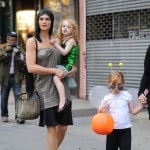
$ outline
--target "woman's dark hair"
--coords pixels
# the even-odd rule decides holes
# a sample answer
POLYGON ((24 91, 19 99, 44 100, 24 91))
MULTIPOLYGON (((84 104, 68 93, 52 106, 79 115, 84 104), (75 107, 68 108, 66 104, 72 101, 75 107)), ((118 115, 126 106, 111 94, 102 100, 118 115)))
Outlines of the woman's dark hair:
POLYGON ((49 35, 51 36, 53 32, 54 17, 53 13, 48 9, 44 9, 40 10, 37 16, 36 21, 36 28, 35 35, 36 39, 40 42, 42 42, 42 41, 39 35, 40 31, 39 22, 39 18, 43 15, 45 14, 48 15, 51 21, 51 27, 49 31, 49 35))

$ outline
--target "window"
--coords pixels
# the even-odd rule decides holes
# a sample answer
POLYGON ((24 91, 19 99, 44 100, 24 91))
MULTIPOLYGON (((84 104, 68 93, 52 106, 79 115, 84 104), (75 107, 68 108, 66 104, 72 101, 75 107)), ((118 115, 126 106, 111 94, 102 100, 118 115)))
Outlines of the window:
POLYGON ((113 13, 96 15, 92 16, 87 16, 87 40, 92 40, 111 39, 117 39, 124 38, 139 39, 150 38, 150 9, 143 9, 145 10, 140 10, 121 12, 113 13))

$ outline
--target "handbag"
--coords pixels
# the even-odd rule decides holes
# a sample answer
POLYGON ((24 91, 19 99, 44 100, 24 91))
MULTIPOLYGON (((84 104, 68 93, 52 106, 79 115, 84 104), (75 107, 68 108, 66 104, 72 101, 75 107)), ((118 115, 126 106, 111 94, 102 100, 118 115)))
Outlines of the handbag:
POLYGON ((37 92, 38 91, 35 91, 31 93, 23 92, 22 91, 19 95, 19 98, 16 105, 16 114, 18 118, 26 120, 30 120, 37 119, 39 117, 40 111, 40 98, 37 92))
MULTIPOLYGON (((39 117, 40 111, 40 98, 37 91, 35 90, 34 77, 36 76, 33 74, 29 74, 27 71, 28 79, 29 80, 27 84, 29 84, 28 89, 29 91, 30 92, 26 91, 25 93, 25 90, 20 93, 19 92, 18 98, 19 98, 16 104, 16 114, 18 118, 26 120, 30 120, 37 119, 39 117)), ((36 49, 36 58, 37 56, 37 43, 35 38, 34 41, 35 39, 36 49)))

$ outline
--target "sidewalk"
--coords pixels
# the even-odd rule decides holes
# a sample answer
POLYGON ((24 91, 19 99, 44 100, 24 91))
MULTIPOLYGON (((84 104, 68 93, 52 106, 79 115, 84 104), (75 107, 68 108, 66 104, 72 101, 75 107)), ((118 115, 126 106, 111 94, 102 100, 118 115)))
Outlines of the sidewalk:
MULTIPOLYGON (((1 132, 0 141, 0 150, 21 150, 19 149, 26 150, 45 150, 47 149, 46 136, 46 128, 44 129, 38 126, 39 119, 31 120, 26 120, 26 123, 21 125, 17 124, 16 123, 14 118, 15 110, 13 98, 13 96, 11 92, 9 99, 9 103, 8 107, 9 111, 9 122, 5 123, 0 121, 0 134, 1 132)), ((88 130, 89 131, 85 133, 91 132, 90 133, 89 135, 91 135, 92 131, 88 129, 90 124, 90 120, 92 115, 95 114, 96 110, 89 102, 88 100, 79 99, 74 96, 72 96, 72 109, 74 121, 74 125, 73 126, 69 126, 69 130, 67 132, 65 140, 61 146, 59 150, 81 150, 77 148, 79 147, 82 150, 92 150, 91 147, 92 145, 92 148, 94 143, 95 146, 95 140, 93 139, 93 144, 89 147, 88 144, 84 144, 89 148, 82 149, 82 144, 80 139, 84 135, 76 135, 76 133, 83 134, 84 130, 88 130), (83 131, 83 127, 80 127, 85 123, 86 125, 83 131), (75 136, 74 134, 75 131, 75 136)), ((87 140, 88 137, 83 140, 85 143, 89 140, 87 140)), ((97 143, 99 146, 98 142, 97 143)))
MULTIPOLYGON (((72 109, 73 117, 76 118, 74 117, 79 117, 90 116, 96 113, 96 109, 95 107, 91 105, 89 101, 84 99, 80 99, 75 96, 72 96, 72 109)), ((12 92, 11 91, 9 98, 9 106, 8 104, 9 110, 9 117, 10 119, 14 119, 15 110, 14 105, 14 100, 12 92)))
MULTIPOLYGON (((93 108, 95 107, 91 105, 89 101, 84 99, 80 99, 75 96, 72 96, 72 112, 73 118, 79 117, 90 116, 91 116, 96 113, 96 108, 93 108)), ((9 121, 11 122, 13 121, 14 123, 15 112, 14 99, 13 94, 14 93, 10 92, 8 104, 9 117, 9 121)), ((38 123, 38 119, 30 121, 26 121, 28 122, 31 122, 32 124, 36 124, 38 123)), ((1 121, 1 117, 0 120, 0 124, 2 123, 1 121)))

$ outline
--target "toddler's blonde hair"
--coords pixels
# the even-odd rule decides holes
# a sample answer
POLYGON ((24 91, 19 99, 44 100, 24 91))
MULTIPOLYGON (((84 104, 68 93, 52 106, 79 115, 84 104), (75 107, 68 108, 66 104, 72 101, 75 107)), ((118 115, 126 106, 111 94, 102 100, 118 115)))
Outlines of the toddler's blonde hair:
POLYGON ((109 74, 108 79, 108 85, 119 83, 120 83, 124 85, 124 76, 122 72, 117 71, 113 71, 109 74))
POLYGON ((62 45, 63 40, 62 27, 64 21, 68 21, 70 24, 72 28, 72 38, 77 42, 75 43, 79 44, 79 32, 77 23, 74 21, 76 20, 74 20, 70 18, 68 19, 64 19, 60 22, 57 32, 57 36, 59 39, 62 45))

